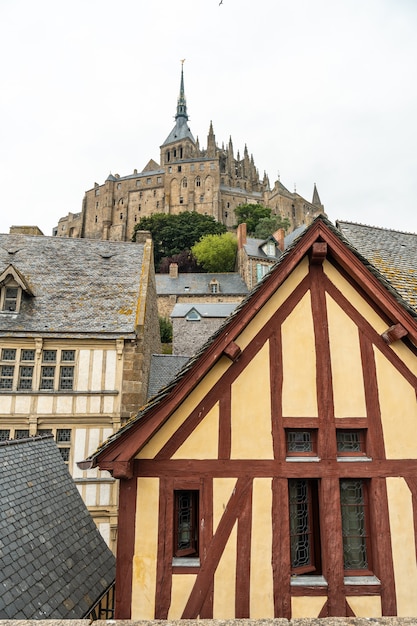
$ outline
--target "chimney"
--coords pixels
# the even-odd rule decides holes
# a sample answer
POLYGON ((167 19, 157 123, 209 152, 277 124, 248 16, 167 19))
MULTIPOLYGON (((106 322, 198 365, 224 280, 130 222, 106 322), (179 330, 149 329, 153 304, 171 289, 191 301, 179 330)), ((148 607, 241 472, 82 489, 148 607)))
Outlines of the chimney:
POLYGON ((279 250, 283 253, 285 246, 284 238, 285 236, 285 230, 284 228, 280 228, 274 233, 273 234, 273 238, 277 241, 279 250))
POLYGON ((137 232, 136 230, 135 241, 137 243, 142 243, 140 244, 146 243, 147 240, 152 239, 152 237, 150 231, 142 230, 138 230, 137 232))
POLYGON ((244 244, 246 244, 247 240, 247 228, 246 223, 242 223, 238 225, 237 230, 237 236, 238 250, 242 249, 244 244))
POLYGON ((169 268, 169 274, 170 278, 177 279, 178 277, 178 264, 176 263, 170 263, 169 268))

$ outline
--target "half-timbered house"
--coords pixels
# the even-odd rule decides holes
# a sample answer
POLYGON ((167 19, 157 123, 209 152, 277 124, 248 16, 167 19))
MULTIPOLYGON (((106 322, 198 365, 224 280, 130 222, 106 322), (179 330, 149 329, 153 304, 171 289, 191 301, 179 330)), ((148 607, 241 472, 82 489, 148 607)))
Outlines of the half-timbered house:
POLYGON ((318 218, 293 244, 221 328, 163 391, 81 466, 97 466, 121 479, 116 584, 116 617, 137 619, 313 617, 338 616, 417 616, 416 530, 417 526, 417 328, 416 313, 371 264, 364 259, 323 216, 318 218))

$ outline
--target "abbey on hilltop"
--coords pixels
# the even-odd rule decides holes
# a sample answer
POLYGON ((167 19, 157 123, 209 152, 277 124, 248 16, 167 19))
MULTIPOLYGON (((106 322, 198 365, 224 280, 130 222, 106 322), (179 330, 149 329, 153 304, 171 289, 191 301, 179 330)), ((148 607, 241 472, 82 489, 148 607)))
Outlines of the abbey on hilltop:
POLYGON ((182 67, 180 87, 174 127, 160 148, 160 165, 151 159, 142 171, 124 176, 110 174, 102 185, 95 183, 93 188, 86 192, 80 213, 71 213, 61 218, 53 234, 57 236, 126 241, 131 239, 135 224, 143 217, 158 213, 178 213, 184 211, 196 211, 202 214, 210 215, 231 229, 236 223, 234 210, 238 205, 246 203, 260 203, 271 208, 273 213, 289 218, 292 230, 302 224, 308 225, 317 214, 325 212, 315 185, 312 200, 308 201, 295 192, 291 192, 278 180, 271 189, 266 172, 261 180, 253 159, 245 145, 242 159, 238 151, 235 157, 231 137, 227 147, 217 145, 212 124, 210 123, 206 149, 200 148, 199 141, 195 140, 188 125, 188 117, 184 86, 184 76, 182 67))

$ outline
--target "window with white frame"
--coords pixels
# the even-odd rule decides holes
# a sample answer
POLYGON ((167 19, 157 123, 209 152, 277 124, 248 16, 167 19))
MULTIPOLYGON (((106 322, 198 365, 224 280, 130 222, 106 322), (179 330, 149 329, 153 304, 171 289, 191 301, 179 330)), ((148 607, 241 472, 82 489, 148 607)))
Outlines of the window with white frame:
POLYGON ((13 390, 43 390, 60 391, 72 390, 74 386, 75 356, 76 350, 56 349, 52 350, 48 349, 42 351, 40 371, 35 365, 35 349, 19 348, 2 348, 0 354, 0 391, 13 390))
POLYGON ((56 442, 61 455, 64 461, 67 463, 69 462, 70 449, 71 445, 71 429, 63 428, 65 429, 57 429, 56 434, 56 442))
POLYGON ((42 355, 42 360, 40 384, 40 389, 47 390, 72 390, 74 381, 74 372, 75 350, 43 350, 42 355))

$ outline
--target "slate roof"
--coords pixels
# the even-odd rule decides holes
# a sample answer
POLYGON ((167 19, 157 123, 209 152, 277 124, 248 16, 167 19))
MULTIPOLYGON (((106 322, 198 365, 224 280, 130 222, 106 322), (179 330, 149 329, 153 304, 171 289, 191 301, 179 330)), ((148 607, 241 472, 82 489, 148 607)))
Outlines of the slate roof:
POLYGON ((176 375, 187 362, 189 360, 189 356, 161 354, 153 354, 151 358, 150 374, 148 388, 148 400, 169 384, 174 379, 176 375))
POLYGON ((171 318, 184 318, 193 308, 202 318, 226 318, 231 314, 238 304, 239 303, 197 303, 192 302, 188 303, 176 303, 171 314, 171 318))
POLYGON ((339 230, 356 249, 371 262, 413 308, 417 310, 417 234, 408 233, 338 220, 335 225, 339 230))
POLYGON ((19 313, 0 312, 0 335, 34 336, 38 335, 82 337, 98 337, 112 334, 134 337, 136 312, 144 251, 144 244, 55 237, 0 234, 0 275, 11 263, 28 283, 34 296, 24 295, 19 313))
POLYGON ((193 295, 238 295, 240 296, 248 294, 248 288, 241 276, 237 273, 179 273, 177 278, 171 278, 169 274, 156 274, 156 290, 158 296, 169 295, 182 295, 186 294, 193 295), (219 285, 219 290, 218 294, 211 294, 210 281, 214 279, 218 281, 219 285))
POLYGON ((77 619, 86 616, 91 608, 113 582, 115 575, 115 557, 105 543, 91 517, 64 463, 51 435, 35 438, 0 442, 0 619, 77 619))

